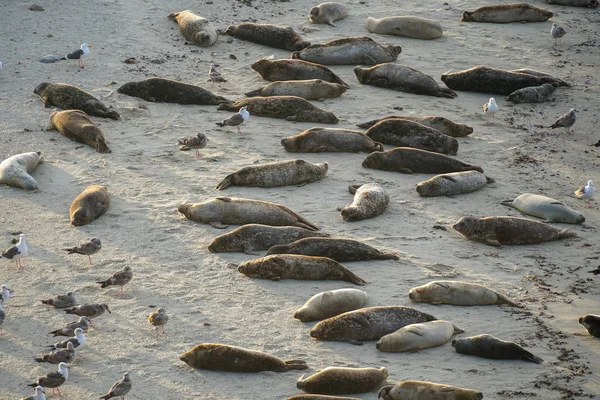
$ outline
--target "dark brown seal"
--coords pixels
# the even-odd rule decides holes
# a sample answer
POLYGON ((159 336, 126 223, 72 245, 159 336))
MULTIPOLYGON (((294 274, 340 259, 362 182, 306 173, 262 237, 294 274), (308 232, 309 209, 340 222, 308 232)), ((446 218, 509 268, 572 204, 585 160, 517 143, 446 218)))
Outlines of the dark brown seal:
POLYGON ((239 347, 222 344, 202 343, 181 355, 179 358, 193 368, 217 371, 238 372, 255 372, 268 371, 283 372, 291 370, 303 370, 308 368, 306 362, 298 360, 291 360, 285 361, 281 359, 259 351, 250 350, 239 347))
POLYGON ((600 315, 587 314, 586 316, 580 317, 578 321, 587 331, 592 336, 600 338, 600 315))
POLYGON ((548 4, 555 4, 567 6, 579 7, 598 8, 600 3, 598 0, 547 0, 548 4))
POLYGON ((266 250, 270 248, 289 243, 305 238, 316 237, 326 237, 330 235, 316 232, 304 228, 289 226, 276 227, 272 226, 257 224, 246 224, 226 234, 215 237, 208 246, 208 250, 212 252, 243 252, 247 254, 257 254, 254 250, 266 250))
POLYGON ((524 218, 503 216, 479 218, 473 217, 463 217, 451 227, 471 240, 493 246, 510 245, 535 244, 567 238, 576 237, 576 233, 567 229, 561 230, 544 223, 524 218))
POLYGON ((108 147, 102 132, 83 111, 75 110, 68 110, 59 112, 55 110, 50 114, 50 124, 52 128, 57 130, 64 136, 77 142, 85 144, 94 148, 100 153, 112 153, 108 147))
POLYGON ((53 83, 43 82, 34 89, 34 93, 38 95, 44 102, 45 107, 55 106, 65 110, 69 110, 74 109, 83 111, 89 115, 92 115, 117 120, 121 117, 116 111, 108 109, 102 102, 94 97, 90 94, 72 85, 61 83, 53 83))
POLYGON ((197 222, 209 224, 217 228, 225 228, 229 224, 242 225, 251 223, 278 226, 295 226, 312 230, 320 230, 316 226, 284 206, 274 203, 257 200, 229 197, 218 197, 199 203, 186 203, 182 204, 178 207, 178 211, 183 214, 186 218, 197 222))
POLYGON ((297 80, 320 79, 324 81, 340 84, 347 88, 350 86, 346 83, 328 68, 321 65, 301 60, 284 59, 280 60, 267 60, 263 59, 257 61, 251 65, 251 68, 260 74, 262 78, 268 81, 282 81, 297 80))
POLYGON ((437 319, 433 316, 410 307, 398 306, 379 306, 377 307, 370 307, 352 311, 333 317, 324 320, 315 325, 310 332, 310 336, 319 340, 342 341, 347 341, 353 344, 361 344, 361 341, 372 341, 377 340, 386 335, 392 333, 405 326, 411 324, 432 321, 437 319))
POLYGON ((544 22, 553 16, 552 12, 531 5, 527 3, 514 3, 510 4, 499 4, 481 7, 474 11, 464 11, 460 21, 471 22, 505 23, 518 22, 544 22))
POLYGON ((297 135, 288 137, 281 140, 281 145, 289 152, 313 152, 317 153, 324 152, 350 152, 354 153, 361 152, 370 153, 374 151, 383 151, 384 149, 382 144, 374 141, 360 131, 341 129, 316 127, 304 131, 297 135))
POLYGON ((366 131, 365 134, 374 140, 382 143, 402 147, 411 147, 444 154, 456 155, 459 147, 458 141, 454 138, 444 134, 436 129, 411 121, 404 119, 387 119, 377 123, 366 131))
POLYGON ((321 44, 314 44, 300 51, 294 52, 290 55, 292 59, 298 59, 324 65, 354 65, 358 64, 371 65, 395 61, 402 50, 401 46, 391 45, 382 45, 367 37, 344 37, 346 38, 337 39, 321 44))
POLYGON ((422 399, 449 400, 479 400, 483 399, 483 394, 478 391, 453 386, 438 384, 430 382, 408 380, 391 385, 386 385, 379 390, 378 398, 385 400, 418 400, 422 399))
POLYGON ((383 187, 376 183, 371 183, 360 185, 350 185, 348 189, 351 194, 355 195, 352 203, 340 209, 341 215, 344 220, 348 222, 358 221, 373 218, 383 213, 389 203, 389 196, 383 187))
POLYGON ((268 46, 291 51, 298 51, 310 46, 310 42, 304 40, 290 27, 280 26, 268 24, 243 23, 238 25, 231 25, 226 29, 225 34, 241 39, 268 46))
POLYGON ((550 76, 536 76, 525 73, 508 71, 499 69, 482 66, 477 66, 470 69, 441 75, 441 80, 450 88, 455 90, 476 92, 494 94, 509 95, 516 90, 533 86, 540 86, 546 83, 558 83, 559 80, 550 76))
POLYGON ((316 106, 302 98, 294 96, 274 96, 270 97, 253 97, 240 100, 234 103, 220 104, 217 109, 237 112, 241 107, 245 107, 251 115, 258 116, 285 119, 283 120, 298 122, 310 122, 328 124, 337 124, 339 120, 334 114, 316 106))
POLYGON ((261 187, 265 188, 307 184, 324 179, 328 170, 328 163, 314 164, 304 160, 296 159, 245 167, 238 170, 227 176, 217 185, 216 189, 222 190, 232 186, 238 186, 261 187))
POLYGON ((502 340, 487 334, 484 334, 476 336, 456 339, 452 341, 452 345, 458 354, 472 355, 484 358, 493 359, 519 359, 536 363, 541 364, 543 360, 524 349, 516 343, 502 340))
POLYGON ((377 390, 388 377, 388 372, 386 368, 355 368, 333 367, 328 367, 306 378, 300 378, 297 383, 297 388, 307 393, 328 394, 341 394, 364 393, 377 390))
POLYGON ((325 257, 315 257, 299 255, 272 255, 248 261, 239 265, 238 272, 252 278, 269 279, 275 281, 283 279, 314 280, 340 280, 349 282, 359 285, 365 285, 366 282, 336 261, 325 257))
POLYGON ((457 160, 441 154, 413 148, 401 147, 383 152, 375 152, 368 155, 362 164, 363 167, 411 174, 416 173, 443 174, 444 173, 468 171, 475 170, 483 173, 483 169, 477 166, 469 165, 457 160))
POLYGON ((454 137, 464 137, 469 135, 473 132, 473 128, 464 124, 456 123, 446 118, 437 116, 389 116, 385 117, 365 122, 366 123, 357 124, 358 127, 368 129, 377 123, 384 120, 396 118, 403 119, 410 121, 417 122, 423 125, 436 129, 446 135, 454 137))
POLYGON ((168 79, 153 77, 155 78, 149 78, 143 81, 126 83, 119 88, 118 92, 129 96, 141 98, 147 101, 156 102, 202 105, 218 105, 224 103, 230 103, 230 101, 223 97, 214 95, 213 93, 198 86, 184 83, 168 79))
POLYGON ((384 63, 369 68, 357 66, 353 70, 360 83, 416 94, 433 96, 437 97, 452 98, 457 97, 456 93, 449 89, 440 87, 436 81, 430 76, 423 73, 411 67, 405 65, 389 63, 384 63))
POLYGON ((275 245, 270 248, 266 255, 281 254, 297 254, 311 256, 327 257, 340 262, 379 260, 385 260, 390 259, 397 260, 399 258, 397 253, 384 253, 364 243, 350 239, 319 237, 312 236, 300 239, 288 244, 275 245))
POLYGON ((75 226, 81 226, 86 225, 106 212, 110 203, 110 197, 106 187, 97 185, 91 185, 76 197, 70 206, 70 223, 75 226))
POLYGON ((296 96, 301 97, 307 100, 322 100, 328 98, 335 98, 340 96, 346 92, 347 88, 341 84, 329 82, 319 79, 308 79, 305 80, 275 81, 259 89, 244 94, 248 97, 252 97, 259 96, 263 97, 274 96, 296 96))

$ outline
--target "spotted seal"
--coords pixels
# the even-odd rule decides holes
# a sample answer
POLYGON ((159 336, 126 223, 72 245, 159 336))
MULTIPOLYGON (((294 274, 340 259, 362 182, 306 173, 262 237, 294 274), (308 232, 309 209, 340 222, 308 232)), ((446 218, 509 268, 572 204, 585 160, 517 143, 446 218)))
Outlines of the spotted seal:
POLYGON ((368 297, 366 292, 356 289, 338 289, 319 293, 313 296, 299 309, 294 314, 294 318, 304 322, 308 322, 320 320, 332 317, 343 313, 361 308, 366 304, 368 297))
POLYGON ((262 59, 252 63, 251 68, 261 75, 262 78, 268 81, 282 81, 297 80, 320 79, 328 82, 340 84, 349 89, 349 85, 346 83, 328 68, 318 64, 296 59, 268 60, 262 59))
POLYGON ((38 165, 42 160, 41 152, 30 152, 12 156, 4 160, 0 164, 0 184, 3 184, 28 190, 35 190, 39 188, 37 182, 30 174, 38 165))
POLYGON ((471 355, 491 359, 519 359, 539 364, 543 363, 542 359, 534 355, 517 344, 513 342, 505 341, 488 334, 484 334, 471 337, 455 339, 452 341, 452 345, 458 354, 471 355))
POLYGON ((368 155, 362 164, 363 167, 411 174, 414 173, 430 173, 437 174, 453 172, 471 171, 473 170, 483 173, 483 169, 477 166, 473 166, 441 154, 413 148, 401 147, 383 152, 374 152, 368 155))
POLYGON ((352 239, 334 238, 319 238, 315 236, 297 240, 293 242, 274 246, 268 249, 267 255, 278 254, 299 254, 303 255, 327 257, 340 262, 378 260, 399 260, 398 253, 388 253, 382 252, 373 247, 361 242, 352 239))
POLYGON ((464 11, 460 21, 467 22, 509 23, 514 22, 543 22, 553 17, 553 13, 547 10, 536 7, 526 3, 514 3, 510 4, 497 4, 489 6, 480 7, 474 11, 464 11))
POLYGON ((309 79, 305 80, 277 81, 269 84, 259 89, 244 94, 248 97, 254 97, 258 96, 262 97, 277 96, 295 96, 303 98, 307 100, 322 100, 328 98, 335 98, 340 96, 347 91, 346 87, 338 83, 333 83, 318 79, 309 79))
POLYGON ((301 377, 297 383, 297 388, 307 393, 330 394, 341 394, 364 393, 377 390, 388 377, 388 372, 386 368, 356 368, 334 367, 328 367, 306 378, 301 377))
POLYGON ((341 208, 341 215, 344 220, 350 222, 363 220, 372 218, 384 212, 389 202, 389 197, 387 193, 380 184, 373 183, 361 185, 353 185, 349 186, 349 192, 354 195, 354 201, 349 205, 341 208))
POLYGON ((180 12, 174 12, 168 15, 169 19, 173 20, 178 24, 181 34, 187 39, 199 46, 205 47, 210 46, 216 42, 218 34, 209 20, 198 15, 189 10, 185 10, 180 12))
POLYGON ((545 101, 555 92, 556 88, 553 84, 547 83, 540 86, 528 87, 517 90, 512 93, 504 100, 512 102, 516 104, 523 103, 540 103, 545 101))
POLYGON ((348 37, 332 40, 322 44, 314 44, 300 51, 291 53, 291 59, 299 59, 319 64, 330 65, 354 65, 358 64, 373 65, 388 62, 396 61, 402 50, 401 46, 395 45, 381 45, 371 38, 362 36, 364 37, 348 37))
POLYGON ((454 334, 464 332, 464 330, 447 321, 439 320, 408 325, 390 334, 384 336, 377 342, 376 347, 379 351, 386 352, 396 352, 417 351, 428 348, 440 346, 448 341, 454 334))
POLYGON ((492 290, 482 285, 469 282, 457 281, 432 281, 425 285, 410 289, 408 296, 411 301, 435 304, 448 304, 462 306, 503 305, 517 306, 518 305, 503 295, 492 290))
POLYGON ((494 180, 477 171, 465 171, 436 175, 428 180, 417 183, 416 190, 420 196, 425 197, 450 196, 460 194, 470 193, 483 188, 486 184, 493 183, 494 180))
POLYGON ((118 112, 111 110, 100 101, 88 93, 72 85, 61 83, 53 83, 45 82, 40 84, 34 89, 34 93, 38 95, 44 103, 45 107, 55 106, 65 110, 69 110, 74 109, 83 111, 87 114, 117 120, 121 117, 118 112))
POLYGON ((242 23, 237 25, 231 25, 227 27, 224 33, 242 40, 250 41, 259 44, 290 51, 297 51, 309 46, 311 43, 305 40, 290 27, 268 24, 242 23))
POLYGON ((55 110, 50 114, 50 124, 52 128, 57 130, 64 136, 72 140, 85 144, 94 148, 99 153, 112 153, 108 147, 102 131, 98 126, 94 124, 84 111, 74 110, 59 111, 55 110))
POLYGON ((99 217, 107 211, 110 204, 110 197, 106 187, 98 185, 92 185, 87 187, 84 191, 77 196, 71 204, 69 209, 70 219, 70 223, 74 226, 81 226, 86 225, 99 217))
POLYGON ((383 151, 384 149, 382 144, 374 141, 360 131, 332 128, 315 127, 304 131, 297 135, 288 137, 281 140, 281 145, 289 152, 313 152, 317 153, 324 152, 361 152, 370 153, 374 151, 383 151))
POLYGON ((483 394, 479 391, 452 386, 422 381, 408 380, 391 385, 386 385, 379 390, 378 399, 389 400, 420 400, 424 399, 447 400, 479 400, 483 399, 483 394))
POLYGON ((221 96, 217 96, 209 91, 198 86, 184 83, 168 79, 153 77, 142 81, 126 83, 119 87, 118 92, 129 96, 141 98, 147 101, 169 103, 203 105, 218 105, 224 103, 231 103, 231 101, 221 96))
POLYGON ((429 19, 413 16, 393 16, 377 19, 368 16, 366 23, 366 29, 373 33, 388 35, 403 36, 413 38, 430 40, 442 37, 443 31, 441 24, 437 21, 429 19))
POLYGON ((585 222, 585 217, 577 211, 554 199, 540 195, 525 193, 513 199, 502 201, 501 204, 507 206, 515 208, 523 213, 544 219, 544 222, 556 222, 578 224, 585 222))
POLYGON ((309 11, 308 19, 311 23, 318 24, 327 24, 331 26, 336 26, 332 23, 345 18, 349 15, 346 7, 344 4, 333 2, 325 2, 313 7, 309 11))
POLYGON ((469 135, 473 132, 473 128, 464 124, 456 123, 446 118, 437 116, 389 116, 385 117, 365 122, 366 123, 357 124, 358 127, 368 129, 379 122, 384 120, 397 118, 420 123, 421 124, 435 129, 446 135, 454 137, 464 137, 469 135))

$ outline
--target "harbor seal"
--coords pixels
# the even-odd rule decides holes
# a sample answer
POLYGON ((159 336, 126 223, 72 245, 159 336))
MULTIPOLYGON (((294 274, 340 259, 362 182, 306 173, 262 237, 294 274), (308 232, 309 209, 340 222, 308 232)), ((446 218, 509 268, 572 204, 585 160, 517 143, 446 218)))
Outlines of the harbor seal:
POLYGON ((294 226, 304 228, 311 230, 318 230, 320 229, 286 207, 275 203, 241 198, 229 197, 218 197, 199 203, 183 203, 178 207, 178 211, 183 214, 186 218, 196 222, 205 223, 209 224, 216 228, 226 228, 228 224, 242 225, 249 224, 260 224, 276 226, 294 226))
POLYGON ((523 213, 544 219, 544 222, 556 222, 578 224, 585 222, 585 218, 582 214, 575 210, 554 199, 540 195, 525 193, 513 199, 502 201, 501 204, 507 206, 515 208, 523 213))
POLYGON ((504 216, 479 218, 473 217, 463 217, 451 227, 471 240, 483 243, 492 246, 534 244, 557 240, 565 238, 577 237, 576 233, 566 229, 560 230, 541 222, 523 218, 504 216))
POLYGON ((271 97, 253 97, 240 100, 234 103, 225 103, 218 106, 219 110, 232 111, 237 112, 241 107, 245 107, 250 114, 256 116, 276 118, 297 122, 310 122, 328 124, 337 124, 340 120, 332 113, 322 109, 302 98, 294 96, 273 96, 271 97))
POLYGON ((555 4, 559 5, 579 7, 598 8, 599 6, 599 1, 597 0, 547 0, 548 4, 555 4))
POLYGON ((299 59, 314 63, 326 65, 354 65, 358 64, 373 65, 388 62, 396 61, 402 50, 401 46, 393 45, 381 45, 372 39, 364 36, 360 37, 348 37, 337 39, 321 44, 314 44, 300 51, 291 53, 291 59, 299 59))
POLYGON ((268 81, 280 81, 299 80, 320 79, 328 82, 340 84, 347 88, 351 87, 328 68, 318 64, 296 59, 269 60, 263 59, 255 62, 250 67, 262 76, 262 78, 268 81))
POLYGON ((411 301, 435 304, 448 304, 462 306, 503 305, 519 306, 503 295, 496 292, 482 285, 469 282, 457 281, 433 281, 427 284, 410 289, 408 296, 411 301))
POLYGON ((441 88, 433 78, 411 67, 400 64, 385 63, 370 67, 363 67, 357 66, 353 70, 357 78, 361 84, 366 84, 414 94, 425 95, 448 98, 454 98, 458 95, 451 90, 446 88, 441 88))
POLYGON ((312 152, 316 153, 325 152, 350 152, 355 153, 359 152, 370 153, 374 151, 383 151, 384 149, 382 144, 374 141, 360 131, 332 128, 315 127, 304 131, 297 135, 288 137, 281 140, 281 145, 289 152, 312 152))
POLYGON ((4 160, 0 164, 0 184, 3 184, 28 190, 35 190, 39 188, 37 182, 30 174, 42 161, 41 152, 30 152, 12 156, 4 160))
POLYGON ((245 167, 240 169, 225 177, 216 187, 217 190, 223 190, 232 186, 242 186, 267 188, 294 185, 302 185, 322 180, 326 176, 328 169, 328 163, 324 163, 314 164, 304 160, 296 159, 245 167))
POLYGON ((550 74, 542 72, 535 70, 524 68, 521 69, 511 70, 508 72, 519 73, 523 73, 531 75, 538 77, 544 77, 549 78, 553 80, 551 83, 559 87, 569 87, 573 86, 569 83, 565 81, 555 77, 550 74))
POLYGON ((483 188, 486 184, 495 182, 494 180, 477 171, 465 171, 436 175, 428 180, 417 183, 416 190, 420 196, 425 197, 450 196, 460 194, 470 193, 483 188))
POLYGON ((42 100, 46 108, 53 106, 58 107, 64 110, 69 110, 74 109, 83 111, 87 114, 117 120, 121 117, 117 112, 108 108, 99 100, 94 97, 90 94, 72 85, 61 83, 53 83, 43 82, 34 89, 34 93, 38 95, 42 100))
POLYGON ((69 212, 70 216, 70 223, 74 226, 81 226, 86 225, 99 217, 107 211, 110 203, 110 197, 106 187, 98 185, 91 185, 76 197, 70 206, 69 212))
POLYGON ((141 98, 147 101, 154 102, 201 105, 218 105, 224 103, 231 103, 231 101, 221 96, 215 96, 213 93, 198 86, 184 83, 168 79, 154 77, 138 82, 130 82, 119 87, 118 92, 129 96, 141 98))
POLYGON ((307 362, 299 360, 282 360, 277 357, 261 352, 224 344, 201 343, 181 355, 180 359, 193 368, 217 371, 236 372, 245 372, 245 373, 266 371, 283 372, 291 370, 303 370, 308 368, 307 362))
POLYGON ((600 315, 588 314, 579 318, 579 322, 587 331, 592 336, 600 338, 600 315))
POLYGON ((334 396, 314 394, 303 394, 301 395, 297 395, 289 397, 288 397, 284 400, 360 400, 362 399, 351 397, 346 397, 334 396))
POLYGON ((312 280, 340 280, 352 283, 358 285, 365 285, 366 282, 336 261, 325 257, 315 257, 299 255, 271 255, 241 263, 238 267, 239 272, 251 278, 268 279, 275 281, 283 279, 312 280))
POLYGON ((537 76, 521 72, 515 72, 482 66, 476 66, 472 68, 456 72, 441 75, 441 80, 450 88, 456 90, 505 95, 509 95, 513 92, 520 89, 533 86, 540 86, 546 83, 553 83, 558 82, 556 78, 549 76, 537 76))
POLYGON ((244 94, 248 97, 254 97, 258 96, 262 97, 277 96, 295 96, 303 98, 307 100, 322 100, 328 98, 337 98, 347 91, 346 87, 338 83, 333 83, 318 79, 308 79, 306 80, 276 81, 269 84, 259 89, 244 94))
POLYGON ((471 355, 491 359, 500 359, 504 360, 511 359, 519 359, 539 364, 544 362, 542 359, 534 355, 517 344, 513 342, 501 340, 491 335, 485 334, 470 337, 455 339, 452 341, 452 345, 458 354, 471 355))
POLYGON ((372 17, 368 17, 366 23, 366 29, 373 33, 387 35, 403 36, 413 38, 430 40, 442 37, 443 31, 441 24, 437 21, 413 16, 393 16, 376 19, 372 17))
POLYGON ((199 46, 205 47, 210 46, 216 42, 218 34, 209 20, 198 15, 189 10, 185 10, 180 12, 174 12, 168 15, 168 18, 175 21, 178 25, 181 33, 185 38, 199 46))
POLYGON ((378 399, 389 400, 419 400, 424 399, 447 400, 479 400, 483 399, 483 394, 478 391, 452 386, 422 381, 408 380, 391 385, 386 385, 379 390, 378 399))
POLYGON ((459 147, 459 143, 455 138, 448 136, 437 130, 413 121, 402 119, 387 119, 375 124, 364 133, 373 140, 386 144, 402 147, 410 147, 445 154, 456 155, 459 147))
POLYGON ((366 292, 356 289, 338 289, 319 293, 313 296, 299 309, 294 313, 294 317, 302 322, 307 322, 316 321, 332 317, 343 313, 361 308, 367 303, 368 297, 366 292))
POLYGON ((290 226, 273 226, 257 224, 246 224, 225 234, 215 237, 208 246, 208 250, 212 252, 243 252, 247 254, 257 255, 256 250, 266 250, 275 246, 285 244, 296 241, 300 239, 312 237, 326 237, 330 235, 317 232, 308 229, 290 226))
POLYGON ((422 173, 437 174, 453 172, 472 171, 472 170, 484 173, 481 167, 469 165, 457 160, 441 154, 413 148, 401 147, 383 152, 374 152, 368 155, 362 164, 363 167, 411 174, 414 173, 422 173))
POLYGON ((307 393, 328 394, 341 394, 364 393, 377 390, 381 385, 389 376, 387 369, 383 367, 379 368, 356 368, 334 367, 328 367, 306 378, 302 377, 297 381, 297 388, 307 393))
POLYGON ((349 192, 354 195, 354 201, 349 205, 344 207, 340 210, 342 218, 348 222, 358 221, 372 218, 384 212, 389 202, 389 197, 387 193, 380 184, 373 183, 361 185, 353 185, 349 186, 349 192))
POLYGON ((74 110, 58 111, 54 110, 50 116, 50 124, 52 128, 58 130, 63 136, 80 143, 93 147, 99 153, 112 153, 106 143, 102 130, 95 125, 84 111, 74 110))
POLYGON ((228 26, 224 33, 242 40, 245 40, 271 47, 292 51, 299 51, 311 44, 305 40, 290 27, 267 24, 243 23, 238 25, 232 25, 228 26))
POLYGON ((536 7, 526 3, 514 3, 510 4, 499 4, 481 7, 473 11, 464 11, 461 18, 461 22, 476 22, 499 23, 524 22, 543 22, 553 17, 553 13, 547 10, 536 7))
POLYGON ((386 352, 396 352, 417 351, 428 348, 440 346, 448 341, 454 334, 464 332, 464 330, 447 321, 439 320, 408 325, 390 334, 384 336, 377 342, 376 347, 379 351, 386 352))
POLYGON ((553 84, 547 83, 540 86, 536 86, 523 88, 515 91, 510 94, 505 100, 510 101, 516 104, 523 103, 540 103, 545 101, 555 92, 556 88, 553 84))
POLYGON ((394 332, 407 325, 436 320, 433 316, 410 307, 398 306, 378 306, 359 309, 348 312, 323 320, 316 324, 310 332, 310 336, 318 340, 339 341, 347 341, 353 344, 362 344, 361 341, 372 341, 377 340, 386 335, 394 332))
POLYGON ((365 122, 366 123, 357 124, 358 127, 368 129, 380 122, 388 119, 397 118, 420 123, 421 124, 435 129, 446 135, 453 137, 465 137, 469 135, 473 132, 473 128, 464 124, 458 124, 446 118, 437 116, 389 116, 385 117, 365 122))
POLYGON ((347 9, 345 5, 340 3, 332 2, 325 2, 313 7, 309 11, 308 19, 311 23, 316 24, 327 24, 331 26, 335 27, 334 22, 346 18, 348 15, 347 9))
POLYGON ((319 238, 315 236, 296 240, 296 241, 274 246, 268 249, 267 255, 278 254, 298 254, 310 256, 318 256, 331 258, 339 262, 364 261, 375 260, 399 260, 398 253, 384 253, 366 244, 352 239, 332 238, 319 238))

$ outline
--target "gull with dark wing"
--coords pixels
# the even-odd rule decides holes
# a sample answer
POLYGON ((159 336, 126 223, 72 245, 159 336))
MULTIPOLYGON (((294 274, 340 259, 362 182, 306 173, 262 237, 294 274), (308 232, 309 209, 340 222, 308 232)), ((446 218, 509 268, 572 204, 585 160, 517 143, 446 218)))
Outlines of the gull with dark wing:
POLYGON ((128 394, 132 387, 132 383, 128 372, 125 372, 122 379, 114 384, 105 396, 99 398, 105 400, 115 397, 121 397, 121 400, 124 400, 126 394, 128 394))
POLYGON ((75 349, 77 350, 84 346, 86 342, 86 337, 82 328, 76 328, 74 337, 58 342, 53 345, 47 347, 55 350, 63 348, 67 348, 68 343, 72 343, 75 349))
POLYGON ((101 288, 105 288, 109 286, 115 285, 121 287, 121 295, 124 295, 123 286, 126 284, 132 279, 133 274, 130 267, 126 265, 122 271, 117 272, 110 276, 107 280, 103 281, 97 281, 96 283, 100 284, 101 288))
POLYGON ((91 320, 101 315, 106 311, 111 312, 107 304, 103 303, 90 303, 79 306, 77 306, 64 310, 68 314, 76 314, 76 315, 88 317, 90 325, 95 328, 91 320))
POLYGON ((53 331, 49 333, 55 336, 64 336, 71 337, 75 335, 75 328, 81 328, 85 331, 87 331, 89 327, 89 319, 85 316, 81 316, 78 321, 71 322, 64 327, 53 331))
POLYGON ((61 362, 58 366, 58 371, 53 371, 42 377, 38 377, 37 382, 27 385, 32 387, 41 386, 53 389, 53 393, 57 391, 59 398, 61 395, 59 387, 67 381, 68 377, 68 366, 65 362, 61 362))
POLYGON ((20 259, 28 256, 28 249, 27 245, 25 241, 25 234, 21 233, 19 236, 19 241, 16 245, 12 246, 2 253, 1 252, 0 257, 5 258, 12 260, 15 260, 18 269, 20 270, 24 269, 20 259))
POLYGON ((557 23, 553 23, 551 30, 551 35, 554 39, 555 41, 555 46, 557 43, 557 39, 561 41, 561 38, 567 33, 563 27, 559 27, 557 23))
POLYGON ((64 57, 59 60, 78 60, 80 68, 84 68, 83 62, 83 58, 88 56, 90 55, 92 46, 85 43, 80 46, 80 49, 74 51, 68 54, 64 57))
POLYGON ((34 388, 34 395, 32 396, 22 398, 19 400, 46 400, 45 392, 43 387, 42 386, 38 386, 34 388))
POLYGON ((74 306, 76 304, 76 300, 75 296, 73 292, 68 292, 65 294, 57 295, 56 297, 43 300, 39 300, 44 304, 50 305, 58 308, 65 308, 74 306))
POLYGON ((216 123, 219 127, 228 126, 236 126, 240 135, 241 133, 240 125, 248 119, 250 115, 246 108, 247 107, 241 107, 239 112, 226 119, 221 122, 216 123))
POLYGON ((46 362, 54 364, 58 364, 62 362, 69 364, 75 359, 76 351, 73 342, 68 342, 66 349, 58 349, 54 350, 49 353, 41 355, 40 357, 36 357, 35 360, 38 362, 46 362))
POLYGON ((92 261, 90 256, 99 252, 101 248, 101 241, 97 238, 91 238, 88 242, 84 242, 77 246, 70 248, 63 249, 69 253, 67 254, 78 254, 87 255, 89 259, 90 265, 92 265, 92 261))

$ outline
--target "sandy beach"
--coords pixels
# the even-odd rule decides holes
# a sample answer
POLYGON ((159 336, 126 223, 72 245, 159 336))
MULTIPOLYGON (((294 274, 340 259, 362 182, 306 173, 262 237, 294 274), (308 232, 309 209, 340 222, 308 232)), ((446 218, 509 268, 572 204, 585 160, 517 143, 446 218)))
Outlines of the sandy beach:
MULTIPOLYGON (((21 272, 7 259, 0 259, 0 281, 16 291, 5 308, 4 335, 0 336, 0 399, 22 398, 33 393, 27 385, 57 366, 33 360, 57 340, 47 333, 77 319, 38 301, 72 290, 80 303, 107 303, 113 312, 97 318, 62 387, 64 400, 98 399, 128 370, 134 386, 126 399, 182 399, 279 400, 299 393, 295 381, 326 367, 387 367, 391 383, 411 378, 480 390, 486 399, 545 399, 591 398, 600 393, 600 342, 578 324, 579 316, 600 313, 598 278, 588 272, 600 265, 598 202, 588 208, 572 192, 591 179, 600 182, 600 148, 589 146, 598 141, 600 94, 600 10, 552 5, 540 0, 530 2, 555 13, 551 20, 539 23, 488 24, 459 22, 463 11, 507 1, 444 1, 402 2, 387 0, 345 1, 350 15, 333 26, 309 24, 308 9, 319 3, 307 0, 200 1, 102 0, 87 4, 73 0, 39 2, 44 12, 29 11, 29 2, 0 1, 0 129, 0 160, 25 152, 41 151, 45 161, 32 173, 41 190, 30 192, 12 187, 0 186, 0 249, 8 248, 18 232, 26 233, 29 252, 21 272), (443 73, 484 65, 508 70, 528 67, 570 82, 573 87, 557 89, 548 103, 513 105, 496 96, 500 109, 489 126, 481 107, 492 95, 460 91, 455 99, 422 96, 359 84, 350 66, 330 66, 351 88, 340 97, 313 103, 340 118, 336 128, 357 129, 356 124, 388 115, 438 115, 473 127, 474 133, 459 140, 458 160, 481 167, 495 182, 476 192, 452 197, 420 198, 414 186, 433 175, 387 172, 361 167, 366 154, 334 153, 286 153, 279 141, 317 125, 251 116, 240 135, 235 128, 215 125, 232 114, 210 106, 154 103, 117 93, 119 85, 156 76, 195 84, 233 101, 267 83, 249 66, 261 57, 289 58, 289 52, 221 35, 211 48, 187 44, 167 14, 188 9, 210 20, 217 30, 243 21, 289 25, 313 44, 349 36, 368 36, 380 43, 403 46, 398 61, 439 79, 443 73), (461 338, 486 333, 518 343, 547 362, 545 366, 516 360, 498 361, 457 354, 450 344, 414 353, 382 353, 370 341, 361 346, 313 340, 308 334, 314 323, 301 323, 292 316, 315 293, 354 286, 344 281, 253 280, 237 272, 237 265, 255 257, 242 253, 210 253, 206 247, 214 237, 228 231, 186 220, 176 209, 182 202, 198 202, 219 196, 259 199, 285 205, 332 236, 357 239, 384 251, 400 253, 400 260, 343 263, 367 282, 368 306, 395 305, 411 306, 464 328, 461 338), (583 213, 587 221, 581 225, 551 224, 577 232, 577 238, 534 245, 493 247, 470 241, 449 227, 463 216, 524 215, 499 203, 526 192, 550 196, 583 213), (49 129, 50 112, 32 90, 42 82, 65 82, 85 90, 122 114, 120 121, 91 117, 103 131, 112 154, 100 154, 49 129), (263 351, 281 358, 306 360, 309 370, 249 374, 193 370, 178 357, 198 343, 221 343, 263 351), (214 189, 223 178, 240 167, 296 158, 330 165, 326 179, 300 187, 214 189), (483 284, 522 304, 524 308, 500 306, 465 307, 411 303, 407 291, 436 279, 462 280, 483 284), (431 41, 372 34, 363 27, 367 16, 411 15, 440 21, 444 37, 431 41), (353 202, 347 185, 370 182, 380 183, 391 197, 387 211, 378 217, 360 222, 344 222, 337 208, 353 202), (91 184, 107 186, 112 201, 107 213, 86 226, 69 225, 69 205, 78 194, 91 184), (48 54, 68 54, 83 43, 94 46, 83 70, 72 59, 45 65, 38 60, 48 54), (129 265, 134 275, 121 297, 118 288, 101 289, 95 282, 103 279, 129 265), (209 139, 200 159, 178 149, 177 139, 203 132, 209 139), (96 236, 103 242, 90 267, 86 256, 68 255, 62 250, 96 236), (164 336, 158 337, 145 318, 159 306, 169 314, 164 336), (572 107, 579 111, 572 133, 547 127, 572 107), (211 61, 228 81, 219 86, 206 81, 211 61), (568 30, 557 47, 549 32, 554 21, 568 30), (122 63, 133 56, 137 64, 122 63)), ((353 396, 375 400, 377 391, 353 396)))

